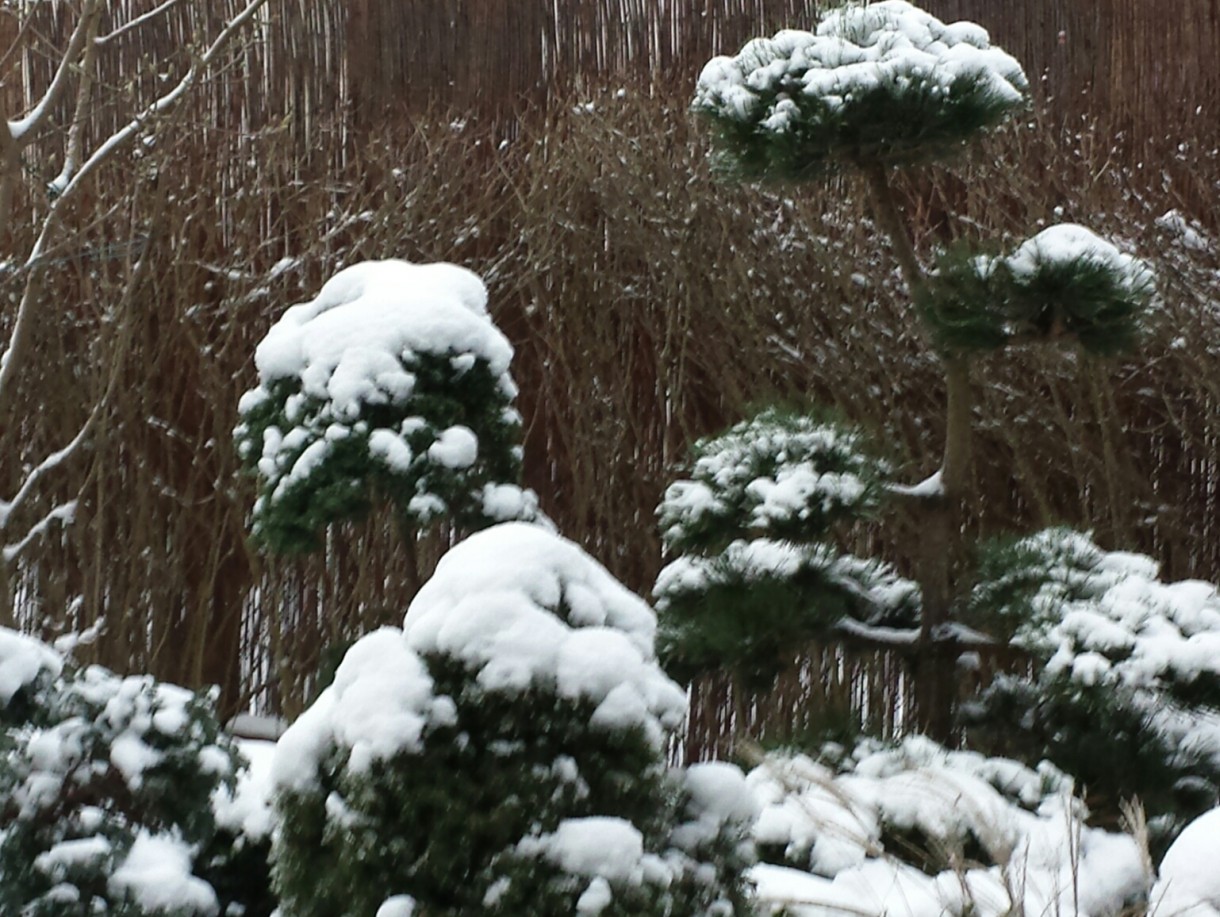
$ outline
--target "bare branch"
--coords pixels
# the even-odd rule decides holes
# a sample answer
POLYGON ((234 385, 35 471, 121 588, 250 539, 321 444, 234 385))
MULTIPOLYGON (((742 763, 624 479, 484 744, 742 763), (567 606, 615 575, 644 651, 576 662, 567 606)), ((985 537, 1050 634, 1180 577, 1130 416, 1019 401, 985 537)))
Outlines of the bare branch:
POLYGON ((167 0, 154 9, 142 14, 123 24, 106 35, 94 38, 93 44, 100 47, 117 38, 141 26, 179 4, 182 0, 167 0))
POLYGON ((27 547, 44 534, 51 524, 58 521, 66 524, 72 522, 75 516, 78 501, 74 500, 54 508, 36 524, 30 528, 21 540, 13 544, 4 546, 0 551, 0 557, 6 563, 12 563, 27 547))
POLYGON ((76 69, 78 58, 89 36, 95 32, 102 9, 102 0, 86 0, 86 4, 71 36, 52 81, 42 97, 28 113, 19 119, 7 121, 8 132, 13 140, 21 147, 35 140, 35 132, 45 121, 49 113, 65 92, 72 72, 76 69))

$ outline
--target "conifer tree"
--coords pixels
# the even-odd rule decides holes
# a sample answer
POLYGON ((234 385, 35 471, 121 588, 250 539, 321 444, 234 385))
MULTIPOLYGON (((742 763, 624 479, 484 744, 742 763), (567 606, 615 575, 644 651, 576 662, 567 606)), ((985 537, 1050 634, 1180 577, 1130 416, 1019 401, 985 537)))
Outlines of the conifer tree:
MULTIPOLYGON (((852 4, 827 12, 813 32, 790 30, 748 42, 737 55, 710 60, 700 76, 692 109, 713 129, 715 164, 725 177, 793 186, 838 173, 857 178, 904 280, 911 305, 922 319, 944 376, 945 435, 940 461, 921 484, 883 488, 886 497, 908 503, 920 534, 916 571, 921 619, 917 695, 922 728, 938 739, 948 737, 952 704, 953 615, 968 581, 958 566, 966 552, 958 518, 969 497, 972 414, 970 361, 1002 347, 1058 341, 1099 353, 1115 353, 1135 342, 1155 289, 1149 269, 1081 226, 1051 226, 1005 255, 986 255, 979 246, 940 254, 932 270, 916 250, 894 186, 898 173, 947 161, 982 134, 1027 107, 1029 84, 1018 62, 991 43, 984 28, 969 22, 946 23, 902 0, 885 0, 864 6, 852 4)), ((670 588, 671 571, 660 582, 663 606, 670 588)), ((720 582, 712 577, 699 586, 709 595, 720 582)), ((718 563, 732 565, 727 553, 718 563)))
POLYGON ((531 519, 537 515, 536 495, 519 487, 521 419, 513 404, 517 391, 508 370, 513 348, 488 316, 486 290, 479 276, 456 265, 382 261, 358 263, 335 274, 312 301, 289 308, 255 350, 260 383, 241 398, 235 439, 240 457, 259 483, 251 530, 255 541, 275 551, 292 552, 315 550, 329 525, 365 516, 373 505, 384 501, 392 507, 404 544, 404 559, 413 585, 417 588, 416 538, 444 523, 466 532, 509 519, 531 519))

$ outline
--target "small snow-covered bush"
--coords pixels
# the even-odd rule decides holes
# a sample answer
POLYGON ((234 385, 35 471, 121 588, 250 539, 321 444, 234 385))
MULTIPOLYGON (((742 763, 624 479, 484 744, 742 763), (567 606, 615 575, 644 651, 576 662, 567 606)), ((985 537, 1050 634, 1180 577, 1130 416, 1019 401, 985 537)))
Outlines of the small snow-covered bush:
POLYGON ((918 589, 884 564, 847 555, 829 543, 834 526, 868 517, 881 499, 884 464, 866 452, 861 434, 840 424, 772 409, 694 445, 689 477, 670 484, 657 511, 663 539, 674 558, 659 574, 653 590, 661 623, 657 649, 669 673, 686 680, 708 671, 727 667, 755 682, 766 682, 779 667, 782 657, 847 620, 876 624, 912 623, 919 611, 918 589))
POLYGON ((1145 555, 1100 550, 1087 535, 1065 529, 1049 529, 985 553, 968 613, 981 623, 988 624, 1034 656, 1040 666, 1032 679, 1010 676, 998 678, 965 713, 979 738, 988 735, 1012 753, 1026 758, 1048 756, 1071 771, 1090 791, 1115 801, 1137 795, 1152 812, 1192 815, 1214 803, 1220 780, 1220 593, 1214 585, 1198 581, 1160 583, 1157 564, 1145 555))
POLYGON ((1025 105, 1029 84, 1018 62, 991 44, 986 30, 971 22, 947 24, 902 0, 886 0, 866 6, 851 4, 824 14, 815 32, 787 30, 748 42, 735 57, 717 57, 704 66, 692 108, 716 127, 721 166, 744 177, 791 181, 814 177, 836 165, 902 165, 938 158, 1025 105))
MULTIPOLYGON (((0 631, 0 700, 5 701, 3 746, 0 758, 0 798, 4 798, 0 836, 0 912, 25 915, 106 914, 128 917, 212 917, 233 901, 222 900, 201 873, 200 853, 217 835, 211 800, 218 790, 232 783, 240 764, 233 743, 220 732, 212 694, 198 694, 142 676, 121 677, 94 665, 80 669, 66 663, 50 648, 9 631, 0 631)), ((217 851, 213 869, 224 872, 224 858, 217 851)))
POLYGON ((455 265, 384 261, 355 264, 332 276, 314 300, 289 308, 255 350, 260 383, 240 399, 241 424, 234 430, 239 456, 260 483, 251 527, 254 537, 275 550, 312 550, 327 524, 363 516, 376 500, 389 501, 406 532, 424 531, 441 519, 470 530, 507 519, 533 518, 538 508, 535 496, 519 487, 521 417, 513 406, 517 390, 508 372, 513 349, 488 315, 486 289, 476 274, 455 265))
POLYGON ((922 737, 910 737, 894 747, 867 739, 851 749, 829 746, 819 758, 772 753, 746 777, 763 807, 754 831, 763 863, 754 868, 760 907, 795 917, 845 912, 888 915, 969 914, 988 917, 1018 913, 1076 915, 1116 914, 1145 900, 1150 882, 1135 838, 1085 826, 1085 806, 1072 795, 1072 779, 1045 761, 1034 770, 1011 760, 946 749, 922 737))
POLYGON ((403 629, 384 628, 356 642, 339 666, 332 684, 280 739, 272 769, 280 824, 275 851, 275 878, 286 917, 365 915, 413 902, 430 917, 476 913, 549 915, 746 914, 740 868, 749 855, 741 837, 750 814, 743 782, 727 776, 671 775, 665 764, 664 741, 685 716, 686 694, 663 674, 653 656, 653 612, 575 545, 535 525, 495 525, 451 549, 409 607, 403 629), (728 800, 706 790, 714 783, 728 800))

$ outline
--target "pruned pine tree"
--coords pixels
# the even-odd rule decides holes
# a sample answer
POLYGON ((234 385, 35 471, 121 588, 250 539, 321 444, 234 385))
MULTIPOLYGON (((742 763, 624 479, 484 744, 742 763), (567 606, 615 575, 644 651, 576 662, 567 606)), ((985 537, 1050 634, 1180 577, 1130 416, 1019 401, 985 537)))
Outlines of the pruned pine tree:
POLYGON ((1027 761, 1046 756, 1073 775, 1095 809, 1113 814, 1128 800, 1138 798, 1150 816, 1149 829, 1154 851, 1160 853, 1189 819, 1220 802, 1220 589, 1200 581, 1161 583, 1157 563, 1145 555, 1099 549, 1088 534, 1052 527, 1024 538, 993 541, 981 546, 977 583, 963 603, 962 618, 1023 650, 1036 663, 1032 671, 998 675, 962 713, 971 740, 997 753, 1027 761))
POLYGON ((918 706, 923 728, 942 739, 948 736, 952 703, 952 609, 959 592, 957 565, 965 553, 958 516, 968 493, 972 415, 970 360, 978 354, 1021 342, 1068 341, 1095 352, 1112 353, 1134 342, 1154 294, 1149 269, 1080 226, 1057 226, 1042 232, 1005 257, 966 251, 942 256, 937 271, 928 270, 916 250, 893 187, 896 172, 945 161, 989 129, 1026 108, 1030 85, 1018 62, 991 43, 986 30, 969 21, 946 24, 904 0, 885 0, 865 6, 850 4, 826 13, 813 32, 790 30, 748 42, 737 55, 710 60, 699 79, 692 109, 713 129, 716 165, 727 177, 792 185, 840 172, 859 177, 905 282, 912 305, 926 320, 930 345, 939 357, 945 380, 945 442, 938 464, 918 486, 890 486, 886 493, 909 504, 920 531, 916 575, 920 591, 922 649, 918 706))
POLYGON ((331 685, 281 738, 272 767, 279 821, 274 857, 275 882, 285 917, 358 917, 420 913, 440 917, 475 914, 567 917, 575 913, 622 917, 741 917, 752 913, 743 874, 753 852, 746 833, 755 812, 740 770, 716 763, 674 773, 666 765, 666 739, 685 717, 686 693, 662 672, 653 653, 655 618, 650 609, 577 546, 536 525, 508 523, 476 533, 450 551, 410 606, 403 628, 384 628, 363 638, 348 651, 331 685))
POLYGON ((235 438, 240 457, 259 483, 251 534, 264 547, 283 552, 316 550, 330 524, 363 517, 376 502, 389 503, 402 533, 409 576, 419 585, 415 551, 417 537, 443 523, 467 533, 499 521, 538 518, 536 495, 519 487, 521 418, 514 406, 517 390, 508 371, 513 349, 488 315, 486 289, 477 274, 455 265, 384 261, 355 264, 332 277, 312 301, 289 308, 256 348, 259 384, 241 398, 235 438))
POLYGON ((658 509, 664 546, 675 558, 662 569, 654 588, 660 624, 658 650, 668 672, 686 680, 727 667, 743 686, 765 686, 796 650, 818 637, 841 636, 847 621, 876 625, 911 625, 918 622, 918 588, 881 562, 854 557, 837 549, 831 537, 836 526, 870 516, 882 498, 884 464, 865 450, 862 436, 842 424, 770 408, 720 434, 695 444, 689 478, 671 483, 658 509))

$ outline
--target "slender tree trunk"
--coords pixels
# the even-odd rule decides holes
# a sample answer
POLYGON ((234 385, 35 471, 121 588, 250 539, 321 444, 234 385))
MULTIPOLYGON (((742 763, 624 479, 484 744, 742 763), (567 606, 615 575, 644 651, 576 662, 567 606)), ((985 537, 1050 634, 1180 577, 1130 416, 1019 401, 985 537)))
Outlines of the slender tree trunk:
MULTIPOLYGON (((942 743, 951 737, 953 707, 955 699, 955 655, 952 641, 946 640, 945 626, 951 622, 955 590, 952 578, 954 562, 962 552, 960 517, 969 479, 972 402, 968 361, 961 357, 941 355, 946 391, 946 432, 937 488, 920 495, 913 505, 919 532, 917 576, 922 598, 921 651, 916 661, 916 706, 920 729, 942 743)), ((916 254, 906 224, 898 208, 888 171, 883 165, 869 164, 864 170, 877 223, 889 239, 912 299, 919 293, 927 278, 916 254)))

